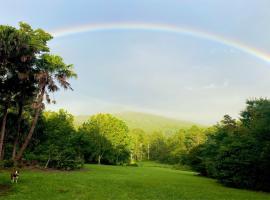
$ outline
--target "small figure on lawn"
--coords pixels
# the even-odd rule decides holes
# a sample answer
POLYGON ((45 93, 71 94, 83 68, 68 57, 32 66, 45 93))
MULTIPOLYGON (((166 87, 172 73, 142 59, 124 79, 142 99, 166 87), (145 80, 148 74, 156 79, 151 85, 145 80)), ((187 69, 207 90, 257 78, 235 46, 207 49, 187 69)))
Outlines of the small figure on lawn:
POLYGON ((16 182, 17 184, 19 177, 19 171, 14 169, 11 174, 11 181, 12 183, 16 182))

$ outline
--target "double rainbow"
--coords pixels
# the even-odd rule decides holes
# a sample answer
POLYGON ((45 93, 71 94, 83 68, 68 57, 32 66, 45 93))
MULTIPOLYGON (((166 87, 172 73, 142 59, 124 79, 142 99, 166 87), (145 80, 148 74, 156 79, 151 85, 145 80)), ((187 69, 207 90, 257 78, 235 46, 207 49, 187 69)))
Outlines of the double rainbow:
POLYGON ((162 32, 178 34, 186 35, 198 38, 215 42, 234 48, 251 55, 255 57, 268 63, 270 63, 270 54, 241 42, 236 40, 230 39, 223 36, 208 32, 192 28, 186 27, 179 27, 174 25, 160 24, 135 23, 109 23, 107 24, 87 24, 78 26, 59 29, 51 32, 53 36, 57 38, 80 33, 89 32, 109 31, 112 30, 121 30, 134 31, 138 30, 145 31, 162 32))

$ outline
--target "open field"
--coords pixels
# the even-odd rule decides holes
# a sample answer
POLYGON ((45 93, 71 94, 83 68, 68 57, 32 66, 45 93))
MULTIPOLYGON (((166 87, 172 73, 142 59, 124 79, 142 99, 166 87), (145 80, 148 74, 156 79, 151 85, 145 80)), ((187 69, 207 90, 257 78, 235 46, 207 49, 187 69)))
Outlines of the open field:
POLYGON ((29 170, 22 171, 19 183, 14 185, 9 189, 6 186, 4 189, 2 184, 9 184, 9 176, 8 172, 1 172, 0 177, 0 199, 11 200, 28 200, 33 199, 37 200, 54 199, 60 200, 73 199, 83 200, 94 199, 94 200, 109 199, 125 200, 128 199, 162 199, 167 200, 172 199, 206 199, 212 200, 221 199, 254 200, 258 199, 265 200, 270 200, 270 194, 229 188, 221 186, 214 180, 198 176, 192 172, 176 170, 164 166, 151 163, 145 163, 138 167, 134 167, 86 165, 83 171, 68 172, 29 170))

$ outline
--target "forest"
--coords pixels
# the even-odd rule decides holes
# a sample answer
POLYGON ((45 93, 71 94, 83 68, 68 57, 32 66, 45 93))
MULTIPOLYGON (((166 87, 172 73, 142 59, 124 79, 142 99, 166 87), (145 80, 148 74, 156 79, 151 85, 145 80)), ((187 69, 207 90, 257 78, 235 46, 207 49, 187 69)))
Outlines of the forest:
POLYGON ((141 161, 153 161, 172 165, 177 169, 194 170, 202 175, 216 179, 225 186, 270 192, 270 100, 265 98, 256 98, 247 100, 245 109, 240 113, 239 119, 234 119, 227 114, 217 125, 206 127, 194 126, 178 129, 175 133, 167 134, 160 130, 149 132, 139 128, 131 128, 122 120, 112 114, 102 113, 89 116, 88 120, 78 126, 74 126, 74 116, 63 109, 56 111, 49 111, 45 109, 46 105, 55 102, 52 94, 62 89, 67 90, 73 90, 69 80, 77 77, 72 65, 66 64, 60 56, 51 54, 47 44, 53 37, 41 29, 34 29, 26 23, 21 23, 18 29, 10 26, 0 25, 0 113, 1 121, 0 144, 0 164, 1 168, 33 166, 41 168, 50 168, 62 170, 74 170, 83 168, 84 164, 91 163, 110 165, 131 166, 137 167, 141 161))

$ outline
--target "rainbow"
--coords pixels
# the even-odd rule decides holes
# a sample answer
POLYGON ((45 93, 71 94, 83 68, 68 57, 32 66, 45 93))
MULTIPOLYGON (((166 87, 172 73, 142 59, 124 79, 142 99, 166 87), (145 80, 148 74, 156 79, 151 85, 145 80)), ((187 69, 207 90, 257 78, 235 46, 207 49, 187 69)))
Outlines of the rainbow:
POLYGON ((208 32, 192 28, 186 27, 179 27, 174 25, 162 24, 157 24, 135 23, 110 23, 106 24, 87 24, 73 27, 63 28, 57 30, 51 31, 52 35, 57 38, 76 34, 80 33, 91 32, 107 31, 114 30, 129 30, 127 31, 133 30, 137 31, 140 30, 144 31, 163 32, 179 34, 186 35, 202 39, 211 41, 234 48, 251 55, 255 57, 268 63, 270 63, 270 54, 241 42, 231 39, 227 38, 223 36, 208 32))

